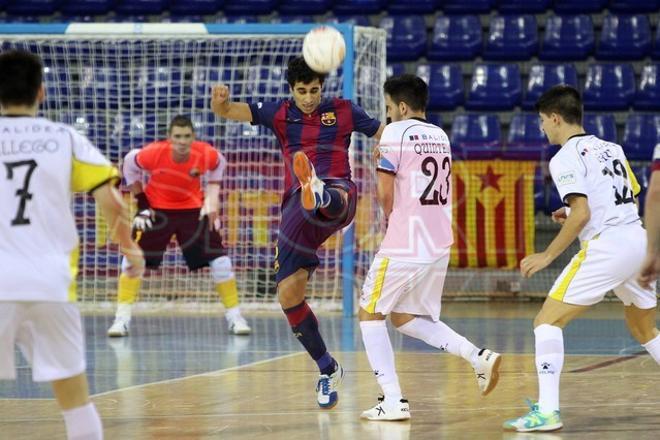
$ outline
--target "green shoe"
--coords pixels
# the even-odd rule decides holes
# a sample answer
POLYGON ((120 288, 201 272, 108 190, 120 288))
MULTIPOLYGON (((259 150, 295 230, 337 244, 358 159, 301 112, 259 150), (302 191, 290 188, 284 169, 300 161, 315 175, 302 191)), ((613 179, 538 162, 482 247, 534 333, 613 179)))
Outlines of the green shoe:
POLYGON ((527 403, 531 410, 524 416, 504 422, 503 427, 506 430, 511 430, 519 432, 546 431, 552 431, 557 430, 563 427, 559 410, 548 413, 541 413, 539 410, 538 404, 527 400, 527 403))

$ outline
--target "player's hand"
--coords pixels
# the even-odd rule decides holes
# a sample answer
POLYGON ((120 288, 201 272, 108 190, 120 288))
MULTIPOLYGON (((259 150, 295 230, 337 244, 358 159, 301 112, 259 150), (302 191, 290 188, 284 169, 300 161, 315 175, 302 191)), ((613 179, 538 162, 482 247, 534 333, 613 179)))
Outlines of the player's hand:
POLYGON ((214 113, 218 114, 222 114, 226 108, 229 101, 229 89, 225 84, 220 84, 213 87, 212 92, 211 105, 211 109, 214 113))
POLYGON ((528 256, 523 259, 520 264, 520 268, 522 276, 529 278, 537 272, 543 269, 549 265, 553 261, 547 254, 543 253, 536 253, 528 256))
POLYGON ((561 225, 564 223, 567 217, 566 213, 566 209, 565 207, 561 207, 561 208, 555 211, 551 214, 552 221, 561 225))
POLYGON ((133 227, 138 230, 145 231, 149 229, 153 226, 154 212, 150 209, 146 209, 141 211, 137 214, 133 220, 133 227))
POLYGON ((145 262, 143 252, 141 248, 134 242, 132 240, 129 246, 122 247, 122 252, 126 259, 128 263, 128 267, 125 268, 126 275, 132 278, 140 277, 144 274, 145 268, 145 262))
POLYGON ((653 282, 657 279, 660 272, 660 257, 648 253, 641 267, 637 280, 641 287, 646 289, 650 289, 653 282))

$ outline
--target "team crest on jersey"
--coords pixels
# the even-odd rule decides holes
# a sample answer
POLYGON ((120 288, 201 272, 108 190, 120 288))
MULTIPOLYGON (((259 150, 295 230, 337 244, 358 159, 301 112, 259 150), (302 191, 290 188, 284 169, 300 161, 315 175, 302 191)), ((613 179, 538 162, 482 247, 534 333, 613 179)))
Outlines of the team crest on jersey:
POLYGON ((323 114, 322 112, 320 119, 321 119, 321 123, 326 126, 330 126, 335 125, 337 120, 336 117, 335 112, 324 112, 323 114))
POLYGON ((200 168, 194 167, 190 169, 189 174, 192 177, 196 178, 200 176, 201 174, 200 168))

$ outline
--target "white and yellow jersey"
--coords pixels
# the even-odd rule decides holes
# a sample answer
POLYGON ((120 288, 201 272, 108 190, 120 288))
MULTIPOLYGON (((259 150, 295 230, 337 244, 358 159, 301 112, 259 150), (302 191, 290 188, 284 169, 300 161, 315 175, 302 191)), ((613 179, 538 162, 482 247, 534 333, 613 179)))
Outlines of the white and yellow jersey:
POLYGON ((585 135, 572 136, 550 161, 550 172, 561 198, 566 205, 566 197, 572 194, 581 194, 587 197, 591 215, 590 219, 579 235, 580 241, 589 240, 609 227, 641 222, 635 200, 640 191, 640 186, 631 170, 621 146, 598 138, 592 135, 585 135))
POLYGON ((71 192, 90 191, 118 177, 118 172, 102 154, 87 139, 68 126, 37 117, 0 117, 0 216, 0 301, 39 301, 58 302, 75 301, 75 278, 77 271, 78 237, 71 207, 71 192))

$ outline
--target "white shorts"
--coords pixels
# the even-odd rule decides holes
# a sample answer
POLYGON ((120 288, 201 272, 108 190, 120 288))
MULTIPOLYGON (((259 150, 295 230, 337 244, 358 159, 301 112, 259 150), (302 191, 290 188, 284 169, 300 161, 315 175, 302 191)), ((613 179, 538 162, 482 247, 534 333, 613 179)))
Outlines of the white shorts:
POLYGON ((582 243, 581 250, 575 255, 556 280, 549 294, 551 298, 569 304, 589 306, 600 302, 609 291, 613 290, 626 306, 633 304, 640 309, 656 308, 657 303, 655 282, 650 290, 642 288, 635 280, 646 253, 646 232, 638 223, 613 227, 605 230, 596 238, 582 243))
POLYGON ((364 283, 360 300, 360 307, 370 313, 379 313, 386 315, 392 312, 406 313, 416 315, 427 316, 435 321, 439 320, 441 309, 441 300, 449 259, 449 248, 445 256, 431 263, 416 263, 382 257, 375 257, 364 283))
POLYGON ((75 304, 51 302, 0 302, 0 379, 16 379, 15 354, 15 346, 17 345, 32 368, 32 377, 35 382, 46 382, 73 377, 83 373, 86 368, 83 333, 79 309, 75 304))

